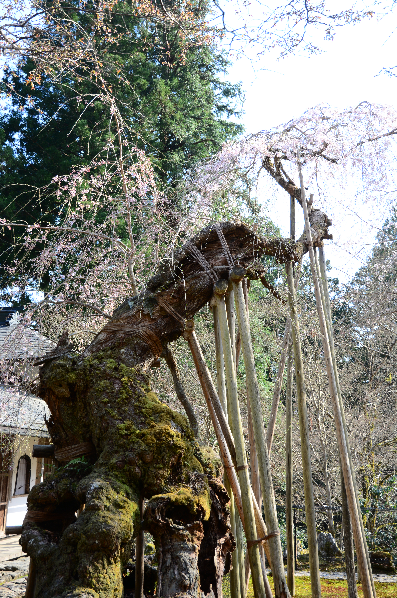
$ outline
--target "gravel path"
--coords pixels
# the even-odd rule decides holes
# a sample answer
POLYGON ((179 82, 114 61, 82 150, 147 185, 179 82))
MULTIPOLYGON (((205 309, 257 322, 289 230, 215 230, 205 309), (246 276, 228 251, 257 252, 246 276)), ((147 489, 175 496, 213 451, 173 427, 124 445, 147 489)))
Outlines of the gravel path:
MULTIPOLYGON (((374 581, 384 583, 397 583, 397 575, 377 574, 373 574, 374 581)), ((320 577, 326 579, 346 579, 346 573, 342 572, 324 572, 320 571, 320 577)), ((310 576, 310 571, 296 571, 295 574, 298 577, 303 577, 310 576)), ((357 573, 356 576, 357 579, 357 573)))
POLYGON ((24 596, 29 566, 29 557, 25 556, 21 556, 0 562, 0 598, 19 598, 24 596))

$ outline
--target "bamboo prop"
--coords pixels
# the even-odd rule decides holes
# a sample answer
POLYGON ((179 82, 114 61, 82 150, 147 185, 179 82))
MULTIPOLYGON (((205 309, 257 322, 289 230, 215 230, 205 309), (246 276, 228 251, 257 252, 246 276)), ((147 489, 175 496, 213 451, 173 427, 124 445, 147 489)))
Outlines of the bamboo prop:
POLYGON ((358 598, 354 558, 354 547, 352 530, 344 481, 342 469, 340 466, 341 490, 342 522, 343 541, 344 545, 346 575, 348 590, 348 598, 358 598))
POLYGON ((231 598, 240 598, 241 596, 245 596, 244 588, 241 587, 241 566, 240 562, 241 556, 241 543, 242 545, 241 523, 236 508, 235 501, 227 478, 225 482, 226 489, 230 497, 230 520, 232 533, 236 541, 236 547, 232 554, 232 568, 230 572, 230 590, 231 598))
MULTIPOLYGON (((206 399, 207 405, 213 425, 217 440, 220 449, 222 461, 229 480, 240 516, 244 526, 244 517, 240 487, 238 481, 235 471, 235 463, 233 460, 221 426, 218 419, 214 406, 210 398, 210 392, 207 386, 208 381, 206 377, 200 375, 199 373, 204 369, 203 365, 206 367, 200 347, 194 332, 194 322, 190 320, 186 322, 186 327, 184 337, 188 342, 199 377, 203 392, 206 399)), ((211 385, 214 386, 209 371, 208 376, 211 385)))
MULTIPOLYGON (((234 293, 232 285, 229 284, 228 292, 226 295, 225 300, 230 339, 237 375, 238 364, 240 355, 241 343, 240 331, 236 338, 236 319, 234 307, 234 293)), ((247 560, 248 566, 246 564, 246 560, 244 556, 243 538, 241 523, 236 514, 236 519, 235 523, 236 529, 237 554, 241 593, 241 598, 245 598, 248 589, 249 571, 250 573, 249 560, 247 560)), ((267 536, 266 526, 264 524, 261 513, 261 501, 257 500, 257 505, 254 504, 254 512, 258 536, 263 537, 267 536)), ((263 550, 260 546, 262 573, 266 576, 266 571, 263 550)), ((266 596, 271 596, 270 586, 267 577, 264 580, 266 596)), ((233 425, 231 423, 232 414, 228 408, 229 420, 229 425, 233 425)), ((216 317, 216 329, 219 329, 219 321, 216 317)), ((213 308, 216 315, 216 303, 213 308)), ((257 499, 254 487, 252 490, 257 499)), ((270 558, 268 546, 267 547, 267 552, 270 558)), ((222 347, 222 342, 220 338, 220 347, 222 347)))
MULTIPOLYGON (((289 344, 288 349, 287 383, 286 396, 286 533, 287 555, 287 582, 291 595, 295 596, 295 554, 293 520, 293 474, 292 451, 292 413, 293 415, 292 402, 293 366, 292 344, 289 344)), ((295 198, 290 195, 290 236, 291 240, 295 241, 295 198)))
POLYGON ((233 288, 234 287, 230 286, 226 295, 225 300, 229 332, 234 362, 236 365, 236 371, 237 369, 238 362, 236 348, 236 318, 234 308, 234 293, 233 288))
POLYGON ((204 358, 194 330, 194 324, 193 320, 187 320, 185 328, 185 336, 188 342, 199 378, 208 408, 210 403, 215 412, 220 425, 231 456, 234 463, 236 462, 236 455, 233 437, 222 406, 204 358))
POLYGON ((220 332, 218 324, 218 320, 216 312, 217 308, 215 304, 212 308, 213 315, 214 331, 215 341, 216 361, 217 379, 217 383, 218 395, 223 408, 225 413, 227 413, 227 406, 226 387, 224 371, 224 360, 223 356, 220 332))
POLYGON ((258 459, 260 483, 262 492, 266 522, 271 531, 269 539, 269 548, 271 556, 275 594, 276 598, 289 598, 290 595, 285 577, 280 537, 270 463, 263 426, 263 419, 259 388, 257 380, 250 331, 249 321, 246 310, 242 282, 241 282, 246 270, 236 266, 232 271, 231 278, 233 284, 238 321, 242 344, 242 349, 246 374, 246 384, 248 400, 251 406, 251 411, 255 443, 258 459))
MULTIPOLYGON (((260 512, 262 513, 262 495, 260 485, 258 464, 257 453, 255 443, 252 419, 252 414, 250 402, 251 401, 247 400, 248 428, 248 433, 250 452, 250 466, 252 490, 260 512)), ((244 583, 247 592, 248 586, 250 570, 248 555, 247 551, 244 561, 244 568, 245 576, 244 583)), ((236 373, 238 370, 238 366, 241 350, 241 335, 239 331, 236 343, 236 373)), ((248 297, 248 291, 246 281, 246 279, 243 279, 243 287, 245 306, 247 314, 249 318, 248 297)), ((266 575, 265 557, 262 544, 260 548, 262 571, 266 575)), ((259 536, 264 535, 259 532, 258 523, 257 525, 257 532, 259 536)), ((231 307, 234 311, 234 306, 231 307)))
POLYGON ((310 257, 311 267, 321 334, 329 385, 330 394, 334 409, 334 415, 338 444, 352 525, 358 564, 362 579, 362 586, 364 598, 375 598, 368 565, 365 547, 365 539, 362 534, 355 490, 352 475, 352 470, 346 444, 346 437, 344 429, 331 353, 326 320, 322 303, 321 292, 316 270, 316 264, 312 239, 303 179, 300 163, 298 161, 302 202, 305 220, 305 227, 310 257))
POLYGON ((252 417, 252 410, 251 406, 250 401, 247 401, 248 421, 248 433, 250 448, 250 465, 252 484, 252 488, 260 510, 262 506, 262 495, 260 486, 259 471, 259 467, 257 454, 255 442, 254 431, 252 417))
POLYGON ((329 293, 328 282, 326 272, 326 263, 323 245, 318 248, 319 260, 319 265, 322 283, 325 311, 327 318, 327 325, 328 333, 336 384, 338 393, 338 397, 345 436, 347 450, 350 464, 358 511, 362 536, 364 540, 364 545, 368 567, 371 579, 371 583, 374 596, 376 595, 367 542, 366 543, 365 531, 362 516, 361 509, 358 498, 358 492, 356 478, 354 468, 352 463, 352 459, 343 404, 335 352, 331 308, 329 293))
MULTIPOLYGON (((220 450, 222 460, 234 498, 234 503, 237 509, 240 520, 245 529, 245 524, 243 508, 243 503, 241 495, 240 486, 235 471, 235 467, 232 459, 220 425, 219 424, 214 408, 210 400, 207 403, 220 450)), ((271 561, 267 543, 266 542, 267 531, 261 513, 253 495, 252 496, 253 500, 255 523, 257 527, 257 533, 265 540, 264 549, 271 567, 271 561)), ((189 343, 197 370, 198 371, 200 360, 204 360, 196 338, 196 343, 189 343), (199 351, 197 355, 196 348, 197 344, 199 351)), ((264 587, 266 598, 273 598, 266 572, 261 561, 264 587)), ((186 326, 185 337, 188 341, 193 332, 193 321, 187 321, 186 326)), ((209 397, 209 393, 206 387, 206 382, 204 378, 200 378, 204 395, 209 397)), ((242 595, 241 593, 238 598, 242 595)))
POLYGON ((36 583, 36 569, 35 564, 33 558, 30 558, 29 569, 27 583, 25 593, 25 598, 34 598, 35 587, 36 583))
MULTIPOLYGON (((254 465, 251 461, 251 472, 254 513, 258 537, 263 538, 267 537, 268 532, 262 517, 262 499, 258 468, 257 456, 253 432, 250 404, 247 400, 248 414, 248 422, 251 418, 251 432, 249 431, 250 452, 252 450, 254 465)), ((262 571, 264 578, 266 597, 271 597, 271 591, 266 572, 265 552, 270 568, 272 568, 271 557, 267 539, 264 544, 260 543, 259 547, 261 558, 262 571)), ((229 291, 226 297, 226 308, 228 316, 229 330, 232 328, 233 332, 231 339, 235 338, 235 323, 234 296, 233 285, 229 283, 229 291)), ((244 569, 241 567, 245 574, 245 579, 241 583, 247 593, 250 571, 248 551, 244 560, 244 569)), ((236 346, 235 351, 236 359, 235 364, 237 373, 241 349, 241 336, 239 330, 236 340, 236 346)), ((245 278, 243 280, 243 286, 244 298, 247 315, 249 318, 248 303, 248 290, 245 278)), ((242 553, 241 550, 240 561, 242 553)))
MULTIPOLYGON (((230 453, 228 446, 211 400, 207 400, 207 405, 220 448, 222 461, 230 482, 241 521, 245 530, 245 525, 240 486, 235 471, 235 464, 230 453)), ((196 336, 194 332, 194 324, 193 320, 187 320, 184 337, 188 342, 197 371, 206 368, 206 366, 202 352, 196 336)), ((251 487, 250 492, 253 501, 255 522, 264 541, 264 545, 266 556, 270 565, 271 561, 266 539, 267 533, 266 526, 264 522, 259 508, 256 502, 251 487)), ((207 378, 201 377, 200 380, 204 396, 211 397, 207 387, 207 378)), ((208 379, 213 389, 215 388, 210 374, 207 367, 208 379)), ((233 442, 233 452, 236 452, 233 442)))
MULTIPOLYGON (((281 354, 273 396, 271 412, 267 429, 267 434, 266 438, 268 451, 270 456, 277 414, 281 393, 282 384, 287 356, 291 340, 291 320, 289 317, 286 323, 282 346, 281 354)), ((296 269, 295 278, 295 289, 297 290, 299 282, 301 262, 300 260, 296 269)))
MULTIPOLYGON (((225 299, 229 331, 234 360, 236 364, 236 369, 238 364, 237 355, 236 326, 235 318, 233 289, 230 287, 225 299)), ((236 514, 235 524, 236 530, 237 554, 236 558, 238 561, 238 571, 240 582, 241 594, 241 598, 245 598, 244 571, 244 552, 243 531, 241 522, 236 514)), ((229 404, 227 409, 228 413, 228 423, 232 428, 231 416, 229 413, 229 404)), ((220 346, 222 347, 222 342, 220 342, 220 346)), ((218 317, 217 319, 217 325, 218 323, 218 317)))
POLYGON ((286 533, 287 555, 287 584, 292 596, 295 596, 295 568, 294 547, 293 524, 293 513, 292 494, 293 476, 292 453, 292 395, 293 367, 292 346, 290 346, 288 352, 287 378, 286 401, 286 533))
POLYGON ((320 598, 321 594, 321 590, 315 515, 310 450, 308 418, 307 412, 305 386, 302 354, 299 330, 299 323, 296 305, 296 294, 294 282, 292 266, 291 262, 287 262, 286 267, 288 286, 288 295, 292 325, 292 334, 295 368, 296 388, 299 418, 302 463, 304 484, 305 508, 309 550, 309 560, 312 594, 312 598, 320 598))
MULTIPOLYGON (((250 465, 252 489, 260 511, 262 507, 262 498, 260 486, 258 464, 257 454, 255 444, 250 401, 247 401, 248 425, 248 434, 250 450, 250 465)), ((245 574, 245 587, 248 587, 249 576, 250 570, 248 556, 248 551, 244 560, 245 574)), ((261 552, 261 560, 264 561, 263 555, 261 552)))
POLYGON ((261 598, 265 596, 264 579, 262 573, 261 562, 256 530, 254 511, 251 488, 249 480, 243 432, 238 400, 236 370, 230 338, 224 297, 228 286, 227 281, 219 280, 214 286, 221 336, 225 362, 226 382, 231 413, 236 450, 238 476, 242 494, 245 529, 255 598, 261 598))
MULTIPOLYGON (((136 553, 135 576, 135 598, 144 598, 144 543, 144 532, 141 524, 136 540, 136 553)), ((141 523, 143 519, 144 503, 142 493, 139 497, 138 507, 139 509, 140 521, 141 523)))
POLYGON ((278 408, 280 399, 283 379, 288 350, 290 344, 291 324, 290 318, 289 317, 286 323, 281 352, 277 376, 273 393, 272 407, 267 428, 266 437, 267 449, 270 456, 274 433, 278 408))
MULTIPOLYGON (((235 505, 235 501, 227 474, 225 476, 225 486, 230 498, 230 520, 232 533, 236 541, 236 547, 232 555, 232 568, 230 574, 230 586, 231 598, 237 598, 244 597, 244 590, 241 586, 241 564, 242 532, 241 523, 235 505)), ((217 380, 218 394, 225 413, 227 412, 227 402, 224 369, 224 363, 220 333, 218 324, 217 309, 216 304, 212 308, 213 313, 215 344, 216 354, 217 380)))

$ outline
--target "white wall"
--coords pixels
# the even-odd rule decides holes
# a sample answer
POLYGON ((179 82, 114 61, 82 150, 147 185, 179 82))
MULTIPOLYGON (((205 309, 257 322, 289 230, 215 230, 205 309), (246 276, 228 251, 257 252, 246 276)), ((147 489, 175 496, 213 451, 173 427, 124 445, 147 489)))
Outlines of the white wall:
POLYGON ((16 480, 17 469, 19 458, 24 455, 28 455, 31 459, 30 489, 36 484, 36 472, 39 461, 41 465, 41 460, 32 457, 33 445, 38 444, 39 440, 38 438, 30 438, 25 441, 22 447, 17 451, 14 457, 12 474, 11 478, 10 499, 8 505, 6 524, 6 527, 17 526, 21 526, 27 511, 27 494, 24 495, 14 496, 14 492, 16 480))

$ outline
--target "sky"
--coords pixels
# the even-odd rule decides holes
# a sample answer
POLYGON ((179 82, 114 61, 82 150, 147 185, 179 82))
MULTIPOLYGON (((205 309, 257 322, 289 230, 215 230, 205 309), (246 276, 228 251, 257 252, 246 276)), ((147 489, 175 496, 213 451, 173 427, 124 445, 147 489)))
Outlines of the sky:
MULTIPOLYGON (((292 55, 280 60, 267 54, 254 61, 241 54, 238 59, 234 58, 227 78, 234 82, 241 81, 245 96, 244 113, 242 120, 247 134, 272 128, 302 114, 307 109, 322 102, 341 109, 356 105, 363 101, 397 107, 397 77, 388 76, 382 69, 397 65, 396 49, 397 43, 397 11, 378 21, 374 19, 338 29, 335 39, 321 43, 322 52, 317 55, 292 55)), ((333 265, 332 274, 346 283, 363 263, 372 246, 377 229, 372 226, 365 226, 366 210, 364 205, 357 216, 350 213, 344 223, 346 236, 363 239, 361 243, 351 247, 338 247, 328 240, 327 255, 333 265)), ((289 197, 279 196, 269 205, 269 215, 281 228, 283 234, 288 235, 289 209, 289 197)), ((297 230, 303 230, 303 219, 297 221, 297 230)))

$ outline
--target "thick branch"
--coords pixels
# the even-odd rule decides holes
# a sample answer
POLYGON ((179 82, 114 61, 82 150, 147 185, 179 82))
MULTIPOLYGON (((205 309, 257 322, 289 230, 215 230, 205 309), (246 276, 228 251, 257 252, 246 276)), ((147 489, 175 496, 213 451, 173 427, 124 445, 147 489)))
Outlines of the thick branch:
MULTIPOLYGON (((204 229, 175 255, 173 263, 164 262, 158 274, 150 279, 145 290, 140 295, 125 300, 87 349, 85 354, 94 354, 104 349, 119 346, 124 347, 131 365, 143 364, 161 355, 166 344, 178 338, 184 332, 183 320, 192 318, 210 299, 213 293, 214 276, 227 279, 229 274, 229 266, 215 227, 212 225, 204 229), (210 268, 205 270, 205 261, 199 264, 191 249, 192 245, 199 250, 210 268), (157 300, 159 296, 161 306, 157 300)), ((220 225, 235 263, 247 268, 264 255, 273 256, 280 264, 298 261, 307 249, 305 237, 295 243, 289 239, 274 238, 268 239, 260 238, 244 224, 234 224, 225 222, 220 225)), ((329 218, 319 211, 314 211, 313 230, 317 243, 328 237, 329 218)))

